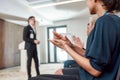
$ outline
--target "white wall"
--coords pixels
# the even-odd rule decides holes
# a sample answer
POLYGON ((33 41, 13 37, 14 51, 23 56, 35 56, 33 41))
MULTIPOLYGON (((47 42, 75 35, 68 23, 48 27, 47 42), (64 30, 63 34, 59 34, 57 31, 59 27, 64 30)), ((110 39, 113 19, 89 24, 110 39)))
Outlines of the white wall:
MULTIPOLYGON (((64 21, 56 22, 55 21, 54 25, 50 25, 53 26, 67 25, 67 32, 77 36, 81 38, 82 41, 84 41, 85 45, 83 46, 86 46, 86 43, 85 43, 87 38, 86 31, 88 20, 90 18, 80 18, 76 19, 73 19, 64 21)), ((40 49, 41 53, 40 51, 41 57, 40 56, 41 60, 40 58, 41 62, 42 63, 48 62, 47 61, 47 56, 48 58, 47 53, 47 27, 43 26, 45 27, 40 27, 40 40, 41 42, 40 46, 41 48, 40 49)))
POLYGON ((47 27, 43 26, 45 27, 41 26, 40 26, 39 30, 40 34, 39 32, 40 38, 40 62, 42 63, 46 63, 47 61, 47 51, 46 53, 47 49, 47 27))

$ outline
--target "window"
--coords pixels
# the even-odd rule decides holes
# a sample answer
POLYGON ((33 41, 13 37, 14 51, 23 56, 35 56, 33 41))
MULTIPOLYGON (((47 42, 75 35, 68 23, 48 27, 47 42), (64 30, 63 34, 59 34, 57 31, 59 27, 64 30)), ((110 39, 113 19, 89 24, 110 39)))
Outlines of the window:
MULTIPOLYGON (((51 43, 48 41, 48 63, 53 63, 62 62, 68 59, 68 54, 63 50, 55 46, 51 43)), ((55 27, 48 27, 47 29, 48 35, 48 39, 53 39, 54 36, 52 32, 55 31, 59 33, 63 33, 63 34, 67 32, 67 27, 65 26, 57 26, 55 27)))

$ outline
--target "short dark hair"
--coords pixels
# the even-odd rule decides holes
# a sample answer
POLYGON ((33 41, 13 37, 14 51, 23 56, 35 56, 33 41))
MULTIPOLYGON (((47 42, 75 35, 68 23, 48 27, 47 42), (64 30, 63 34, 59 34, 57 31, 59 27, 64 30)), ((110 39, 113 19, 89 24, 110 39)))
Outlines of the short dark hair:
POLYGON ((30 16, 27 21, 28 21, 29 24, 29 20, 32 18, 36 18, 34 16, 30 16))
POLYGON ((109 12, 115 11, 118 12, 120 11, 120 0, 99 0, 102 1, 104 3, 104 7, 105 5, 109 12))

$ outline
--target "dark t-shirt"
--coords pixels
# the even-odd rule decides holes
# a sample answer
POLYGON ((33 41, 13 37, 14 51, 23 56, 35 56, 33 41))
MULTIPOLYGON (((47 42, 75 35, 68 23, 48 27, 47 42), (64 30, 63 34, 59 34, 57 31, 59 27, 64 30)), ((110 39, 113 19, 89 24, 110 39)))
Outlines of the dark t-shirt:
POLYGON ((91 75, 87 72, 84 69, 80 68, 80 77, 81 79, 79 80, 115 80, 119 64, 120 64, 120 18, 118 16, 110 14, 105 14, 96 21, 94 29, 92 31, 88 37, 87 42, 86 50, 86 54, 85 57, 90 59, 90 64, 91 64, 93 68, 102 72, 101 76, 97 77, 95 77, 91 75))

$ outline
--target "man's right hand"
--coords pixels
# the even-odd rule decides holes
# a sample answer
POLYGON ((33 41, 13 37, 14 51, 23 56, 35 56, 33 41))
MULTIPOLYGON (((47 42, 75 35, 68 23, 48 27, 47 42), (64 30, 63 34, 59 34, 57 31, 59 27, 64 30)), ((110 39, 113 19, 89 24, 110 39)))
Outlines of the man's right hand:
POLYGON ((38 40, 34 40, 35 45, 36 44, 40 44, 40 41, 38 40))
POLYGON ((56 39, 64 41, 68 46, 72 47, 72 43, 71 42, 67 37, 62 35, 63 34, 56 33, 58 32, 53 31, 54 39, 56 39))

